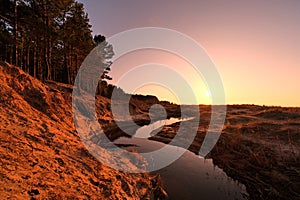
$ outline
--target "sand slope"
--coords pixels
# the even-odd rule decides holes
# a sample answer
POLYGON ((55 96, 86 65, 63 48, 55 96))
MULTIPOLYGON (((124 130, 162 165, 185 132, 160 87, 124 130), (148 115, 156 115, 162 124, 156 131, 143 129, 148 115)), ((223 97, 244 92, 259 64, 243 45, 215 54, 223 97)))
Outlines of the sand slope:
POLYGON ((140 174, 134 175, 122 173, 111 169, 97 162, 86 150, 82 145, 80 140, 75 131, 72 118, 71 107, 71 96, 72 87, 67 85, 51 82, 46 85, 28 75, 18 68, 1 62, 0 71, 0 159, 1 164, 0 173, 0 199, 121 199, 148 199, 152 198, 157 199, 159 194, 155 192, 156 181, 146 174, 140 174))

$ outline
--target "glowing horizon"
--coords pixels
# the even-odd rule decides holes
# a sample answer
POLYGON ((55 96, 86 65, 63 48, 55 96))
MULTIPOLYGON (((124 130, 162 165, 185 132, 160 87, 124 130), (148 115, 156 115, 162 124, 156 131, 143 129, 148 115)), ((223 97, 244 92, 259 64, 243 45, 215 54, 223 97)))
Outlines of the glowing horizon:
MULTIPOLYGON (((127 1, 112 2, 108 0, 97 2, 90 0, 82 0, 91 19, 91 23, 95 34, 103 34, 107 37, 126 30, 138 27, 154 26, 174 29, 191 37, 203 46, 215 64, 224 83, 227 104, 248 104, 295 107, 300 105, 300 59, 299 55, 300 49, 300 14, 297 10, 300 6, 300 1, 292 1, 284 2, 277 0, 242 2, 234 0, 225 1, 190 1, 182 2, 178 0, 172 1, 161 1, 142 2, 135 0, 131 1, 130 6, 127 1)), ((125 73, 134 67, 147 63, 160 63, 172 67, 181 73, 186 69, 188 64, 176 58, 164 54, 159 56, 149 50, 148 55, 138 53, 126 56, 122 61, 113 64, 111 74, 114 84, 125 73)), ((192 72, 183 72, 193 87, 197 100, 197 104, 210 104, 209 88, 205 88, 204 80, 196 80, 192 72)), ((177 99, 165 90, 154 87, 145 86, 138 89, 136 93, 154 95, 163 100, 168 100, 176 103, 177 99)), ((140 79, 144 74, 139 74, 140 79)), ((124 91, 128 89, 123 86, 124 91)), ((192 102, 181 102, 188 104, 192 102)))

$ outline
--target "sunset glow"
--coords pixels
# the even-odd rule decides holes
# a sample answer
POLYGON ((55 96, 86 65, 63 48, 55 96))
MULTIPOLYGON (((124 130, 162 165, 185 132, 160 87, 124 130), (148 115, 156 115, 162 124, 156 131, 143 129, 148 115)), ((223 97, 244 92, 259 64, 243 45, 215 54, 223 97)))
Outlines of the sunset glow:
MULTIPOLYGON (((207 52, 215 64, 223 81, 228 104, 248 104, 294 106, 300 106, 300 86, 299 82, 300 68, 300 59, 299 55, 300 49, 300 15, 299 11, 300 1, 233 1, 189 1, 185 2, 179 1, 153 1, 149 2, 131 1, 129 7, 127 1, 115 3, 107 0, 101 2, 101 4, 91 0, 83 0, 90 17, 94 32, 102 34, 108 37, 125 30, 140 27, 152 26, 168 28, 184 33, 198 42, 207 52)), ((122 61, 123 63, 114 64, 111 75, 114 79, 113 83, 128 70, 145 63, 156 63, 165 64, 186 75, 188 80, 192 84, 199 103, 209 104, 210 99, 206 91, 210 88, 205 88, 204 82, 187 69, 187 63, 179 59, 163 54, 153 56, 150 50, 147 55, 139 56, 139 54, 126 56, 122 61), (125 69, 117 65, 126 65, 125 69)), ((157 88, 144 87, 137 92, 152 94, 171 101, 176 100, 157 88)), ((188 104, 197 102, 183 102, 188 104)), ((143 73, 138 76, 143 78, 143 73)))

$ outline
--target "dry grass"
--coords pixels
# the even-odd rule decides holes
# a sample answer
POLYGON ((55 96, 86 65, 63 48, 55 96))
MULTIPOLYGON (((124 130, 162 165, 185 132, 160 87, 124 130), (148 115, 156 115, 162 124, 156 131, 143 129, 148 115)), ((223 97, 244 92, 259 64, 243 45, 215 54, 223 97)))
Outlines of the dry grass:
MULTIPOLYGON (((217 144, 208 156, 213 159, 213 162, 221 168, 231 177, 239 181, 245 185, 250 195, 250 199, 296 199, 300 197, 300 108, 290 108, 272 107, 248 105, 238 105, 234 106, 228 106, 228 112, 222 134, 217 144)), ((205 109, 202 108, 200 123, 197 136, 189 149, 197 154, 199 150, 206 133, 209 122, 210 112, 209 106, 205 109)), ((171 132, 170 127, 166 127, 159 133, 151 139, 167 143, 173 138, 180 125, 179 123, 171 126, 171 132)))

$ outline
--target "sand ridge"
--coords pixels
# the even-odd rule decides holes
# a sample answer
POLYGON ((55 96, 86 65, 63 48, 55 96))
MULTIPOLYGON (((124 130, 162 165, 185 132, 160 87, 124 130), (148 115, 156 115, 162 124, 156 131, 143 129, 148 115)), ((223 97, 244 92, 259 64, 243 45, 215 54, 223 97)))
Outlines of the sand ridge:
POLYGON ((0 173, 0 199, 148 199, 152 198, 157 199, 162 199, 163 191, 158 183, 159 181, 147 174, 127 174, 114 170, 103 165, 90 155, 88 151, 83 146, 74 128, 71 110, 71 93, 72 87, 67 85, 50 82, 45 84, 30 76, 18 68, 5 63, 1 63, 0 70, 0 145, 0 160, 1 164, 0 173))

